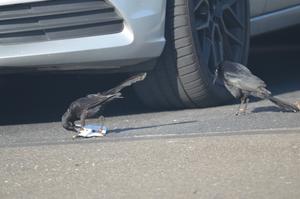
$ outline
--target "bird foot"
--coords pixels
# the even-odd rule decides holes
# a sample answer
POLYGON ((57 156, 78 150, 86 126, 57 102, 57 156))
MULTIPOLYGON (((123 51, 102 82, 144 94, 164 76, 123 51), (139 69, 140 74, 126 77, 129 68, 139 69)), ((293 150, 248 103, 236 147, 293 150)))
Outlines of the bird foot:
POLYGON ((235 114, 237 116, 242 115, 246 115, 246 109, 242 108, 238 110, 235 114))

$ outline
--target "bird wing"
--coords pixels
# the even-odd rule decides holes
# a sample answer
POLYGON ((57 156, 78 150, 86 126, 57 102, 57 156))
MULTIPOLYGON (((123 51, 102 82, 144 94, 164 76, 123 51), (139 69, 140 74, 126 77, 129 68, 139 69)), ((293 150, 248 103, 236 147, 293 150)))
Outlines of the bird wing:
POLYGON ((249 70, 241 70, 237 71, 233 71, 235 72, 227 71, 224 73, 224 77, 226 81, 228 84, 236 87, 242 90, 245 90, 253 92, 254 90, 254 92, 261 88, 265 88, 266 86, 265 82, 256 76, 252 74, 249 70))
POLYGON ((80 107, 81 110, 90 109, 103 104, 118 96, 120 95, 107 95, 95 94, 91 94, 86 97, 80 98, 75 101, 74 104, 76 104, 77 107, 80 107))
POLYGON ((227 89, 232 95, 233 96, 236 98, 240 98, 242 95, 241 89, 238 88, 231 85, 227 83, 226 82, 225 86, 227 89))
POLYGON ((135 75, 129 78, 123 82, 119 85, 105 92, 102 93, 107 95, 109 94, 112 94, 120 92, 123 88, 130 86, 135 83, 143 80, 146 78, 147 73, 142 73, 135 75))

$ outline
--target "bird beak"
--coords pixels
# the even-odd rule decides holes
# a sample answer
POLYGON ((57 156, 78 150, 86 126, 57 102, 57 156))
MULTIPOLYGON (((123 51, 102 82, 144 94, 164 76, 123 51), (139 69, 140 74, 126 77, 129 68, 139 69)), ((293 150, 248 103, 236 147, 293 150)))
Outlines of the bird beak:
POLYGON ((215 71, 213 82, 213 84, 217 84, 216 83, 218 76, 218 67, 215 71))

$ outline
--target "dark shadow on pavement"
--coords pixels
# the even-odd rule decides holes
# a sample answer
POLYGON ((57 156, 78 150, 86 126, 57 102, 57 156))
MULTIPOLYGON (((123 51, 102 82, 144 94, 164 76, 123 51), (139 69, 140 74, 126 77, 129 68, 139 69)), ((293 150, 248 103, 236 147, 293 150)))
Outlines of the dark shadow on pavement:
POLYGON ((161 127, 172 126, 177 125, 188 124, 195 123, 198 121, 187 121, 183 122, 178 122, 165 124, 157 125, 153 125, 141 127, 129 128, 124 128, 109 130, 108 133, 110 134, 114 133, 118 134, 123 132, 135 130, 147 129, 161 127))
POLYGON ((251 112, 254 113, 269 112, 287 112, 280 108, 275 106, 267 106, 265 107, 258 107, 252 110, 251 112))

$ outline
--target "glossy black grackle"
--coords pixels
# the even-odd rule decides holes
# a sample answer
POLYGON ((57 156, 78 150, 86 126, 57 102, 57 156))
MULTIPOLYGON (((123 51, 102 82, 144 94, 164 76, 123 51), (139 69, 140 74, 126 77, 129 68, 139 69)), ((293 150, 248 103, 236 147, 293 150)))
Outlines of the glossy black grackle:
POLYGON ((251 73, 249 69, 243 65, 238 63, 227 61, 223 61, 218 67, 215 72, 214 84, 218 80, 223 83, 229 92, 236 98, 241 100, 241 103, 237 112, 236 115, 239 115, 241 112, 244 113, 246 112, 248 101, 249 103, 249 96, 257 97, 263 99, 267 99, 274 103, 285 111, 296 112, 300 111, 298 107, 294 105, 279 99, 272 96, 270 91, 266 89, 266 85, 264 81, 259 78, 251 73), (245 108, 241 108, 243 104, 245 108))
POLYGON ((122 98, 122 96, 120 92, 123 88, 127 87, 139 81, 141 81, 145 79, 146 75, 146 73, 140 73, 129 78, 122 83, 116 87, 104 92, 94 94, 90 94, 85 97, 80 98, 71 103, 69 107, 62 117, 62 124, 65 129, 69 130, 76 131, 75 121, 79 119, 80 119, 80 123, 81 127, 85 126, 85 120, 86 118, 90 118, 94 116, 102 110, 104 105, 113 100, 117 98, 122 98))

